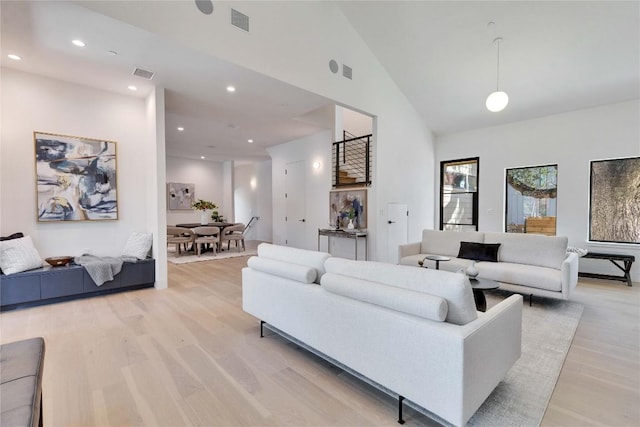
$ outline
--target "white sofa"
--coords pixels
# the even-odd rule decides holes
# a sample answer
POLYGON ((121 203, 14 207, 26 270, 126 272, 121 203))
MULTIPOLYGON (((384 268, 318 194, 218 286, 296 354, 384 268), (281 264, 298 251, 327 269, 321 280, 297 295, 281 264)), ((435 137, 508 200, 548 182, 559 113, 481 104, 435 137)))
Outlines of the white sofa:
POLYGON ((461 274, 365 261, 353 261, 332 257, 328 254, 266 244, 258 246, 258 256, 250 258, 242 273, 243 309, 279 332, 400 399, 400 409, 404 398, 413 406, 435 418, 456 425, 464 425, 485 400, 520 356, 521 342, 522 296, 513 295, 483 313, 476 312, 471 288, 467 278, 461 274))
MULTIPOLYGON (((567 253, 568 237, 545 236, 532 234, 467 232, 424 230, 421 242, 409 243, 399 247, 398 264, 416 266, 428 255, 440 255, 451 257, 450 261, 440 262, 440 270, 455 271, 468 267, 474 261, 467 259, 458 258, 461 242, 500 244, 498 252, 498 262, 476 262, 479 273, 478 277, 490 279, 500 282, 500 288, 514 292, 560 299, 569 299, 578 279, 578 256, 574 253, 567 253)), ((429 267, 435 267, 434 261, 425 260, 424 264, 429 267)))

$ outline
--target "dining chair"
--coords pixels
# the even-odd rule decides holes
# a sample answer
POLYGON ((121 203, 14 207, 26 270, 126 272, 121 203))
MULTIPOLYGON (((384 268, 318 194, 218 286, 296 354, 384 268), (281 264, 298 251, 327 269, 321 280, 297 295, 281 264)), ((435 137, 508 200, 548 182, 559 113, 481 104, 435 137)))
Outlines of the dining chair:
POLYGON ((195 235, 193 231, 188 228, 171 226, 167 226, 167 244, 176 244, 177 255, 181 255, 181 245, 184 245, 185 252, 188 251, 188 245, 195 242, 195 235))
POLYGON ((211 226, 194 227, 193 231, 195 234, 195 238, 196 252, 199 257, 201 254, 201 246, 207 244, 211 244, 213 249, 213 254, 215 255, 217 250, 219 250, 220 240, 220 228, 211 226))
POLYGON ((236 223, 233 225, 225 228, 222 232, 221 240, 221 244, 224 244, 225 240, 227 243, 227 250, 230 250, 230 245, 231 241, 235 241, 235 245, 238 252, 240 251, 238 243, 240 241, 242 245, 242 249, 246 250, 245 246, 244 235, 245 225, 242 223, 236 223))

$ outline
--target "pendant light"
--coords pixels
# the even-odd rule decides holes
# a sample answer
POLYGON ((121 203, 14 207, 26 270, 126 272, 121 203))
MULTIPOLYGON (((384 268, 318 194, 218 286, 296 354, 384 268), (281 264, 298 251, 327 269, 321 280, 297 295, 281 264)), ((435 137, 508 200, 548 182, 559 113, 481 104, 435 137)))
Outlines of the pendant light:
POLYGON ((503 39, 500 37, 494 39, 494 44, 498 45, 497 46, 497 76, 496 91, 491 93, 486 100, 486 106, 489 111, 494 112, 498 112, 502 110, 507 106, 509 99, 507 94, 499 89, 499 77, 500 55, 500 43, 503 39))

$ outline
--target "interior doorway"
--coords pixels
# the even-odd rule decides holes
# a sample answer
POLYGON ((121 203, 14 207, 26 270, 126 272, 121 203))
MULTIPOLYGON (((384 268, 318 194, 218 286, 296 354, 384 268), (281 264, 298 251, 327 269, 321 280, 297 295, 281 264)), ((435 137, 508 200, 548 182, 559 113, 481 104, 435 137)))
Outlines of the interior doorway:
POLYGON ((307 227, 306 214, 306 195, 305 191, 306 185, 306 161, 296 161, 298 162, 287 163, 285 170, 285 204, 286 208, 285 212, 286 230, 285 245, 298 248, 306 248, 305 239, 307 227))

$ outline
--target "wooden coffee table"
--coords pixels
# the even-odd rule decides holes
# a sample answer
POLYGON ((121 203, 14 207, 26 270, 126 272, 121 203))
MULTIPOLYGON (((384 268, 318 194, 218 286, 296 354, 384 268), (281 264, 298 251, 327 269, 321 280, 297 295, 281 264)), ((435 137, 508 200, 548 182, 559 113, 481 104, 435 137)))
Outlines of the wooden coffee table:
POLYGON ((490 290, 499 288, 499 284, 495 281, 490 279, 476 278, 469 278, 473 292, 475 302, 477 310, 482 312, 486 312, 486 300, 483 290, 490 290))

